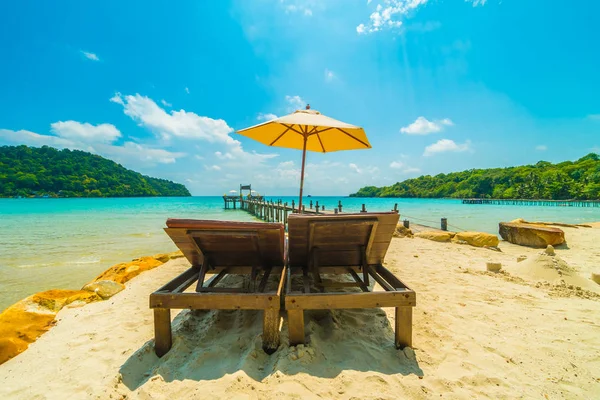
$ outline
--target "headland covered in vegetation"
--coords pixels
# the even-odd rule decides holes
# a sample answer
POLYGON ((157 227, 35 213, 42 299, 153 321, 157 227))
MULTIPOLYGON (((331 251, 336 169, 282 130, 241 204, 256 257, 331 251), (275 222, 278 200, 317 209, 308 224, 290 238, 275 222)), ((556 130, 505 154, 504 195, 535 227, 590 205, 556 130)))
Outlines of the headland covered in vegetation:
POLYGON ((0 146, 0 197, 135 197, 158 196, 190 196, 188 189, 183 185, 168 180, 149 177, 128 169, 115 162, 87 152, 67 149, 59 150, 46 146, 39 148, 22 146, 0 146))
POLYGON ((349 196, 354 197, 390 197, 413 198, 481 198, 510 199, 595 200, 600 198, 600 155, 591 153, 575 161, 567 161, 555 164, 545 161, 540 161, 534 165, 503 168, 483 169, 474 169, 446 174, 442 173, 434 176, 427 175, 382 187, 368 186, 349 196))

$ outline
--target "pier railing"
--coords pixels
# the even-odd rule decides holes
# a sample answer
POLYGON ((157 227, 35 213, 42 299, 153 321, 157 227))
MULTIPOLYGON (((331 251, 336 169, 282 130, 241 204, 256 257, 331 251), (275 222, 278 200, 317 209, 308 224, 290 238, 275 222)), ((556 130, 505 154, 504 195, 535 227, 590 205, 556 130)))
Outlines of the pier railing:
POLYGON ((466 199, 462 199, 462 204, 477 204, 500 205, 510 205, 533 206, 549 206, 572 207, 600 207, 600 200, 554 200, 532 199, 491 199, 470 198, 466 199))

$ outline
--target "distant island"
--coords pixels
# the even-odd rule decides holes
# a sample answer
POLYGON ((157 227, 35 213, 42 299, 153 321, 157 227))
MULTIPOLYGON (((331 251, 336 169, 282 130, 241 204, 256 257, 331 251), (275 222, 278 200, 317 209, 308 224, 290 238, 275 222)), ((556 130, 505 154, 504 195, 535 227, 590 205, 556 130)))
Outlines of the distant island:
POLYGON ((0 146, 0 197, 135 197, 158 196, 190 196, 188 189, 183 185, 167 180, 149 177, 125 168, 121 165, 97 155, 82 151, 65 149, 61 150, 46 146, 39 148, 22 146, 0 146))
POLYGON ((503 168, 483 169, 475 169, 433 176, 427 175, 397 183, 393 185, 381 187, 369 186, 361 188, 358 192, 350 195, 352 197, 390 197, 413 198, 482 198, 505 199, 594 200, 600 199, 600 155, 591 153, 574 162, 567 161, 556 164, 544 161, 540 161, 534 165, 503 168))

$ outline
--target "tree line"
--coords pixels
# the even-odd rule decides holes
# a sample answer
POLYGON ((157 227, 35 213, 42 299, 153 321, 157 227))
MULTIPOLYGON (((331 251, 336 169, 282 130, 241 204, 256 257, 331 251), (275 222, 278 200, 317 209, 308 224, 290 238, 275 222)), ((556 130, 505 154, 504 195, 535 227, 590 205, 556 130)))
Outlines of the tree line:
POLYGON ((600 155, 591 153, 574 162, 568 161, 555 164, 544 161, 531 165, 503 168, 483 169, 475 169, 433 176, 427 175, 382 187, 368 186, 349 196, 352 197, 392 197, 415 198, 482 198, 509 199, 596 200, 600 199, 600 155))
POLYGON ((39 148, 22 146, 0 146, 0 197, 25 197, 38 196, 61 197, 131 197, 154 196, 190 196, 188 189, 183 185, 168 180, 149 177, 125 168, 121 165, 97 155, 82 151, 65 149, 61 150, 46 146, 39 148))

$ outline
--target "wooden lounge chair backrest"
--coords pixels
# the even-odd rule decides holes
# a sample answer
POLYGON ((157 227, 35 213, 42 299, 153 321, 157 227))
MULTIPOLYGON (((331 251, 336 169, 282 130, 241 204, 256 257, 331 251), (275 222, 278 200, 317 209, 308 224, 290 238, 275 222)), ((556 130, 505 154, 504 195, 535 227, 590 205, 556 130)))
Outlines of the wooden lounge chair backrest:
POLYGON ((309 260, 310 253, 314 247, 319 250, 319 266, 357 266, 362 264, 361 255, 364 246, 368 265, 377 265, 382 264, 393 234, 399 219, 399 214, 392 212, 382 213, 365 213, 334 215, 309 215, 293 214, 288 217, 289 251, 289 263, 291 267, 299 267, 306 266, 309 260))
POLYGON ((276 267, 284 265, 285 233, 283 224, 269 223, 242 222, 182 219, 168 219, 165 231, 193 266, 200 266, 207 257, 211 268, 230 267, 276 267))

